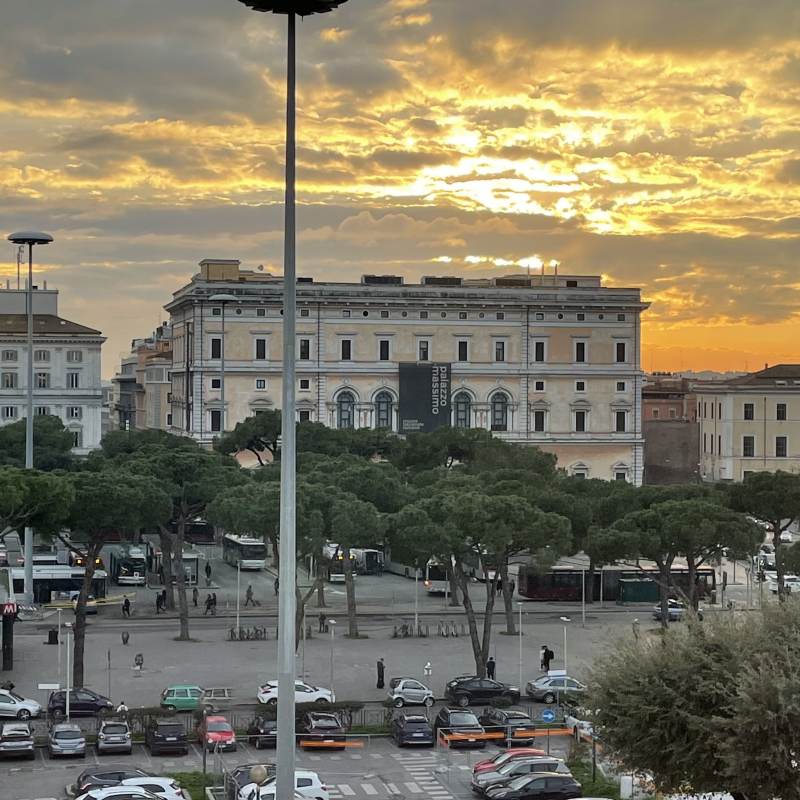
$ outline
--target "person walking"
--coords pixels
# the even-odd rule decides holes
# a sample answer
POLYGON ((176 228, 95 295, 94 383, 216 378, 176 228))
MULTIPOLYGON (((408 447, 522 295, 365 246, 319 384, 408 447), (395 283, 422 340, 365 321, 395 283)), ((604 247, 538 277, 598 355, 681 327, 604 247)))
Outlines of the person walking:
POLYGON ((543 644, 540 648, 540 671, 546 671, 545 659, 545 655, 547 650, 547 646, 543 644))
POLYGON ((212 615, 216 615, 217 601, 217 597, 215 592, 214 591, 211 595, 212 603, 212 615))
POLYGON ((192 590, 192 598, 194 607, 198 607, 199 592, 197 586, 195 586, 192 590))
POLYGON ((255 606, 255 603, 253 595, 253 588, 251 584, 249 584, 246 590, 246 594, 244 606, 252 605, 255 606))
POLYGON ((161 604, 162 610, 166 613, 168 607, 167 600, 167 590, 163 589, 161 593, 161 604))
POLYGON ((550 664, 554 657, 554 653, 548 646, 544 646, 546 647, 543 660, 544 660, 544 668, 545 672, 549 672, 550 668, 550 664))
POLYGON ((377 681, 376 688, 383 689, 385 685, 384 681, 385 675, 385 666, 384 659, 382 656, 377 662, 376 666, 377 672, 377 681))
POLYGON ((494 680, 495 678, 496 663, 494 657, 490 657, 486 664, 486 670, 487 676, 490 680, 494 680))
POLYGON ((157 615, 161 613, 162 603, 162 596, 160 592, 156 594, 156 611, 157 615))
POLYGON ((129 709, 123 699, 117 707, 115 712, 122 720, 126 720, 129 709))
POLYGON ((319 633, 325 633, 327 628, 326 623, 327 618, 324 612, 320 612, 318 619, 319 621, 319 633))
POLYGON ((129 598, 125 595, 122 606, 122 611, 123 617, 130 617, 130 612, 131 604, 129 598))
POLYGON ((211 583, 211 579, 212 571, 211 565, 209 561, 207 561, 205 567, 205 573, 207 584, 210 588, 211 583))
POLYGON ((274 581, 274 591, 276 596, 278 596, 279 592, 279 579, 277 576, 274 581))
POLYGON ((212 611, 213 602, 211 594, 207 594, 205 602, 205 607, 204 616, 208 614, 208 613, 212 611))

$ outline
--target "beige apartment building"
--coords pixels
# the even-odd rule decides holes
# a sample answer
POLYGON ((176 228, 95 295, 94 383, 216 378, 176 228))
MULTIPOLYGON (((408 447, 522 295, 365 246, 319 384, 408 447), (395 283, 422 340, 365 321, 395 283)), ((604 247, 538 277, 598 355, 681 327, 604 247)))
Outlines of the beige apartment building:
POLYGON ((724 382, 695 385, 699 434, 701 477, 708 481, 740 481, 750 472, 779 470, 800 473, 800 364, 782 364, 724 382))
MULTIPOLYGON (((638 289, 605 287, 598 276, 531 276, 517 275, 493 278, 426 277, 418 284, 408 284, 398 276, 364 276, 360 283, 331 283, 300 277, 297 288, 297 412, 299 421, 318 421, 337 428, 388 428, 402 433, 405 409, 415 400, 407 384, 403 396, 400 373, 406 365, 442 365, 450 393, 445 422, 460 427, 484 428, 509 441, 538 446, 557 455, 560 467, 577 476, 641 482, 643 466, 641 423, 640 314, 646 307, 638 289)), ((281 277, 241 269, 238 261, 205 259, 191 282, 177 291, 167 306, 173 335, 171 410, 173 431, 209 444, 222 428, 223 380, 227 429, 260 410, 281 407, 281 277)))

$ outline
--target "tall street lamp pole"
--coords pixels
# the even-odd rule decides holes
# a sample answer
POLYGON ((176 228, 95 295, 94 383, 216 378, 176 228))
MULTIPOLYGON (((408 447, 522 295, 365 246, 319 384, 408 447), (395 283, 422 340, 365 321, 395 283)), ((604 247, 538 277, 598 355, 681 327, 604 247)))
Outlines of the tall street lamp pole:
POLYGON ((330 644, 330 688, 331 692, 335 697, 334 686, 334 635, 336 623, 336 620, 330 619, 328 623, 331 635, 330 644))
MULTIPOLYGON (((34 231, 24 231, 10 234, 7 239, 15 245, 28 245, 28 280, 26 294, 27 338, 27 381, 25 469, 33 469, 33 323, 34 319, 33 308, 32 254, 34 245, 45 245, 53 242, 53 237, 46 233, 34 231)), ((32 605, 34 601, 33 578, 33 529, 26 526, 24 533, 24 597, 26 605, 32 605)))
POLYGON ((238 0, 255 11, 287 15, 287 84, 286 129, 284 271, 283 280, 283 347, 280 520, 279 627, 279 673, 277 727, 278 731, 277 754, 276 798, 292 797, 295 787, 295 730, 294 699, 295 647, 296 515, 295 361, 296 355, 295 315, 296 309, 295 219, 296 133, 296 17, 330 12, 347 0, 238 0))
POLYGON ((564 624, 563 627, 563 637, 564 659, 564 667, 565 673, 567 670, 567 624, 571 622, 571 618, 567 616, 561 616, 560 619, 564 624))
POLYGON ((523 634, 522 623, 523 625, 522 610, 522 603, 518 602, 519 621, 518 622, 519 652, 518 667, 519 665, 519 678, 518 687, 521 693, 522 691, 523 669, 523 642, 522 638, 523 634))

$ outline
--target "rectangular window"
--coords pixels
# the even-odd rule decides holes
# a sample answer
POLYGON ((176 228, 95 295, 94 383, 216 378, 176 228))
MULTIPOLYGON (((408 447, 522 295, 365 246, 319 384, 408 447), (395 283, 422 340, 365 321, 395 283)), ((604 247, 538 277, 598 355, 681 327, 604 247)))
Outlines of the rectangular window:
POLYGON ((627 412, 623 411, 616 411, 615 414, 615 432, 626 432, 626 428, 627 412))
POLYGON ((76 363, 81 363, 83 354, 81 350, 68 350, 66 354, 66 358, 67 362, 76 363))
POLYGON ((212 432, 221 432, 221 417, 222 415, 220 410, 210 410, 210 428, 212 432))
POLYGON ((623 313, 619 313, 621 314, 617 314, 617 321, 622 322, 626 321, 626 315, 623 313))
MULTIPOLYGON (((38 388, 50 388, 50 374, 45 372, 35 373, 35 386, 38 388)), ((67 384, 68 388, 77 388, 70 385, 70 375, 73 373, 67 373, 67 384)))
POLYGON ((545 361, 545 341, 536 341, 534 344, 534 361, 540 363, 545 361))
POLYGON ((217 307, 213 307, 215 308, 212 308, 212 316, 221 316, 222 312, 221 308, 217 307))
POLYGON ((534 410, 534 432, 545 432, 545 411, 541 410, 534 410))
POLYGON ((220 359, 222 355, 222 339, 219 337, 211 338, 211 348, 210 359, 220 359))
POLYGON ((718 405, 718 419, 722 420, 722 404, 721 401, 718 405))
POLYGON ((211 381, 211 388, 214 389, 220 389, 221 387, 221 379, 219 378, 212 378, 211 381))
POLYGON ((494 354, 495 352, 495 362, 505 362, 505 341, 495 341, 494 354))
POLYGON ((497 312, 496 316, 497 320, 503 320, 505 319, 505 315, 504 312, 497 312))
POLYGON ((389 311, 387 310, 382 310, 380 313, 380 317, 383 318, 389 318, 389 311))
POLYGON ((617 342, 615 346, 616 360, 617 363, 624 363, 626 360, 626 343, 622 342, 617 342))
POLYGON ((430 357, 430 343, 425 340, 420 340, 418 343, 418 361, 428 361, 430 357))
POLYGON ((542 321, 545 319, 545 315, 541 312, 537 312, 536 314, 535 312, 535 319, 538 321, 542 321))
POLYGON ((626 390, 626 383, 623 381, 620 381, 616 382, 616 391, 619 392, 625 392, 626 390))
POLYGON ((419 318, 422 319, 428 319, 428 312, 426 311, 420 311, 419 314, 419 318))
POLYGON ((172 426, 172 415, 173 414, 169 413, 166 416, 166 422, 167 426, 172 426))
POLYGON ((653 408, 651 414, 652 418, 654 419, 658 419, 660 415, 660 410, 657 408, 653 408))
POLYGON ((389 340, 383 339, 379 341, 379 360, 384 361, 389 361, 389 340))
POLYGON ((2 353, 2 361, 7 362, 16 362, 18 359, 18 355, 16 350, 4 350, 2 353))
POLYGON ((466 320, 468 317, 467 312, 459 312, 459 320, 466 320))
POLYGON ((74 389, 80 388, 80 372, 76 371, 67 371, 67 388, 74 389))
POLYGON ((704 402, 703 405, 703 418, 707 418, 707 402, 704 402))
POLYGON ((352 341, 344 338, 341 342, 341 360, 351 360, 352 350, 352 341))
POLYGON ((458 341, 458 362, 468 362, 468 343, 466 340, 458 341))
POLYGON ((310 422, 310 416, 311 412, 308 410, 299 410, 299 422, 310 422))
POLYGON ((669 411, 669 415, 670 419, 676 419, 677 417, 677 413, 676 409, 670 407, 669 411))
POLYGON ((348 309, 343 309, 342 312, 342 317, 345 318, 349 318, 351 315, 351 311, 348 309))
POLYGON ((575 356, 574 360, 578 363, 584 363, 586 360, 586 343, 581 341, 575 343, 575 356))
POLYGON ((300 316, 303 317, 309 317, 310 314, 309 309, 301 309, 300 312, 300 316))
POLYGON ((576 381, 575 386, 575 391, 578 392, 584 392, 586 388, 586 386, 585 381, 576 381))
POLYGON ((266 388, 266 379, 261 378, 257 378, 255 381, 255 386, 256 390, 265 390, 266 388))
POLYGON ((82 407, 67 407, 67 419, 82 419, 82 407))
POLYGON ((544 392, 545 390, 545 381, 538 380, 536 381, 535 382, 534 387, 536 392, 544 392))
POLYGON ((267 338, 255 338, 255 360, 267 360, 267 338))
POLYGON ((256 308, 256 316, 259 317, 265 317, 266 315, 266 309, 262 308, 258 308, 257 310, 256 308))
POLYGON ((627 473, 623 471, 618 471, 616 472, 615 473, 615 480, 618 481, 627 481, 627 473))
POLYGON ((35 416, 45 416, 50 414, 50 407, 35 407, 34 412, 35 416))
POLYGON ((310 360, 310 339, 301 338, 299 342, 299 360, 310 360))
POLYGON ((50 352, 47 350, 34 350, 34 362, 50 362, 50 352))
POLYGON ((577 313, 577 321, 585 321, 585 313, 577 313))
POLYGON ((718 435, 718 454, 721 455, 721 435, 718 435))
POLYGON ((300 379, 299 384, 300 389, 303 390, 309 390, 310 388, 310 379, 300 379))
POLYGON ((787 443, 787 436, 777 436, 775 440, 775 456, 778 458, 783 458, 787 457, 788 446, 787 443))
POLYGON ((577 411, 574 413, 575 425, 575 432, 586 432, 586 411, 577 411))
POLYGON ((743 457, 754 457, 755 453, 755 442, 753 436, 744 436, 742 442, 742 453, 743 457))
POLYGON ((714 437, 712 433, 710 436, 710 452, 713 456, 714 452, 714 437))
POLYGON ((15 419, 17 416, 17 407, 13 406, 4 406, 2 410, 2 418, 5 420, 15 419))
POLYGON ((783 421, 787 420, 787 405, 784 403, 778 403, 776 406, 776 420, 783 421))
POLYGON ((744 420, 754 420, 754 403, 745 403, 743 410, 743 416, 744 420))
POLYGON ((12 372, 3 372, 2 375, 2 389, 16 389, 18 386, 18 377, 16 373, 12 372))
POLYGON ((713 421, 715 414, 715 405, 713 402, 711 405, 711 418, 713 421))
POLYGON ((703 453, 707 453, 707 434, 703 433, 703 453))

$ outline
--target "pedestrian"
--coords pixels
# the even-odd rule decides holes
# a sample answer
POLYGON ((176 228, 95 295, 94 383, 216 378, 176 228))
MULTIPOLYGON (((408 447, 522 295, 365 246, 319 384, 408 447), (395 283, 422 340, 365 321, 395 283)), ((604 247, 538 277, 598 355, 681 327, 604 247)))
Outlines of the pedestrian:
POLYGON ((122 611, 123 617, 130 617, 130 612, 131 604, 129 598, 125 595, 122 606, 122 611))
POLYGON ((161 605, 162 609, 166 614, 167 608, 167 590, 163 589, 161 593, 161 605))
POLYGON ((216 615, 217 601, 217 597, 215 592, 211 594, 212 602, 212 615, 216 615))
POLYGON ((246 592, 246 596, 244 606, 246 607, 251 604, 255 606, 253 595, 253 589, 251 584, 247 586, 246 592))
POLYGON ((486 670, 487 676, 490 680, 494 680, 495 678, 496 663, 494 657, 490 657, 486 664, 486 670))
POLYGON ((192 592, 192 598, 194 607, 197 607, 198 605, 199 592, 197 586, 194 586, 192 592))
POLYGON ((425 678, 426 677, 430 677, 432 674, 432 665, 430 661, 428 661, 424 666, 423 670, 425 678))
POLYGON ((212 611, 213 602, 211 594, 207 594, 205 602, 205 607, 204 616, 208 614, 208 613, 212 611))
POLYGON ((377 683, 376 688, 380 689, 384 688, 385 665, 383 656, 377 662, 376 669, 377 667, 377 683))
POLYGON ((547 651, 547 646, 543 644, 540 648, 540 671, 546 671, 546 666, 545 655, 547 651))
POLYGON ((274 591, 276 596, 278 596, 279 592, 279 579, 277 576, 274 581, 274 591))
POLYGON ((319 633, 325 633, 327 629, 326 620, 327 620, 326 616, 324 612, 320 612, 319 617, 319 633))
POLYGON ((210 564, 207 560, 205 567, 205 577, 206 575, 207 586, 211 586, 211 581, 212 569, 210 564))
POLYGON ((156 598, 156 611, 157 615, 160 614, 162 605, 162 598, 161 593, 157 593, 156 598))
POLYGON ((128 709, 129 710, 123 699, 117 707, 115 713, 119 716, 124 720, 127 718, 128 709))
POLYGON ((550 664, 554 657, 554 653, 547 645, 544 656, 544 666, 545 672, 549 672, 550 668, 550 664))

